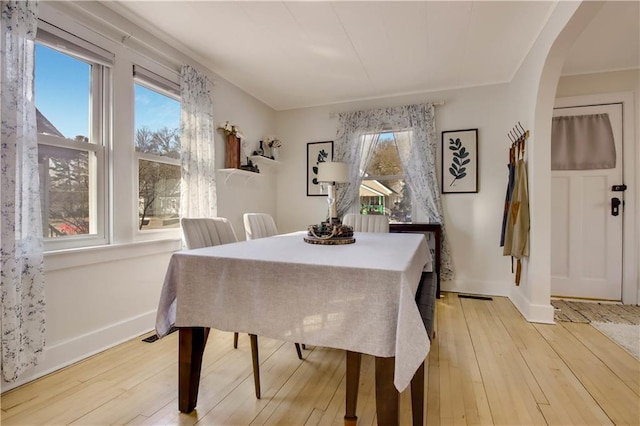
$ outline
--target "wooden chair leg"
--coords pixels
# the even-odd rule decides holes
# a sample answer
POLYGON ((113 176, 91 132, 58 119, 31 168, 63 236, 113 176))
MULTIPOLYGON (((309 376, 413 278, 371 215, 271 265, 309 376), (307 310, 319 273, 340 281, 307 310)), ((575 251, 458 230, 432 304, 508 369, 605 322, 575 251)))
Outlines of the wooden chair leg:
POLYGON ((298 358, 301 360, 303 359, 300 345, 299 343, 295 343, 295 346, 297 353, 298 358))
POLYGON ((251 346, 252 359, 253 369, 254 383, 256 398, 259 399, 261 398, 260 383, 259 360, 258 347, 257 335, 253 334, 249 334, 250 338, 251 346))
POLYGON ((238 345, 238 332, 234 332, 234 343, 233 345, 234 349, 237 349, 238 345))

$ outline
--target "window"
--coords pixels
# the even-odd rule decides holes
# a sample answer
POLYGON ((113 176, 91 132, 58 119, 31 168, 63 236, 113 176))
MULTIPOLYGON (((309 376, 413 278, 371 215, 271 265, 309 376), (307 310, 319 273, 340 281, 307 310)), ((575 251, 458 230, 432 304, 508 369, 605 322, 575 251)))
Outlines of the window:
POLYGON ((179 228, 181 167, 180 162, 180 120, 181 108, 178 85, 140 67, 134 66, 135 87, 135 133, 134 142, 137 159, 138 175, 138 229, 142 231, 160 229, 179 228))
POLYGON ((406 132, 389 132, 365 135, 362 139, 364 153, 370 153, 369 157, 363 155, 362 164, 365 171, 362 183, 360 187, 360 214, 383 214, 389 216, 391 222, 401 223, 412 221, 412 200, 409 186, 405 184, 404 174, 398 151, 398 138, 407 137, 406 132))
POLYGON ((44 22, 39 22, 35 51, 35 92, 42 221, 46 249, 68 248, 106 243, 106 191, 105 166, 106 162, 105 141, 107 137, 106 110, 108 104, 109 68, 107 64, 112 60, 109 53, 44 22))

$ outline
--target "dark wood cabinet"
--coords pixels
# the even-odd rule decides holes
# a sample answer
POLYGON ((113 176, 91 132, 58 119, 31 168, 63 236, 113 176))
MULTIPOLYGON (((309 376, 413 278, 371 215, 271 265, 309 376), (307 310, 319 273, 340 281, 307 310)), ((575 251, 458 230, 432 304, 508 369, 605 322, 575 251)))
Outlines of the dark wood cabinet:
POLYGON ((436 297, 440 299, 440 284, 441 240, 441 225, 438 223, 392 223, 388 226, 390 227, 390 232, 401 233, 424 233, 429 232, 434 234, 435 249, 434 270, 436 274, 436 297))

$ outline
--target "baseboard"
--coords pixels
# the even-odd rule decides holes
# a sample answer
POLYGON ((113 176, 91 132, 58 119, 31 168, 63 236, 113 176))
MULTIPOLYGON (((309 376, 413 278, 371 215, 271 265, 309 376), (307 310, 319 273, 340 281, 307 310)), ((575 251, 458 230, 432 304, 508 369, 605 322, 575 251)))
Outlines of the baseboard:
POLYGON ((545 305, 536 304, 532 304, 529 300, 525 298, 521 291, 513 289, 508 297, 514 305, 520 312, 528 322, 550 324, 555 324, 554 317, 554 307, 549 303, 545 305))
POLYGON ((29 382, 117 345, 148 332, 152 330, 155 324, 156 310, 148 312, 77 337, 45 347, 43 359, 39 365, 25 372, 16 382, 8 383, 3 380, 0 384, 0 392, 4 392, 29 382))

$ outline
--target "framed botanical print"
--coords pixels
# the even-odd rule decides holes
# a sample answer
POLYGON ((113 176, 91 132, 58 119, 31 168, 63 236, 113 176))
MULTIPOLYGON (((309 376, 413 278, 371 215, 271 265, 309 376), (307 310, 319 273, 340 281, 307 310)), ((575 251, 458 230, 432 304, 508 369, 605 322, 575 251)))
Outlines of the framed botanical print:
POLYGON ((307 196, 326 196, 327 194, 322 192, 322 185, 317 181, 318 173, 318 164, 325 162, 331 162, 333 159, 333 141, 325 141, 323 142, 315 142, 307 143, 307 196))
POLYGON ((478 193, 478 129, 465 129, 467 130, 442 131, 442 160, 441 177, 442 193, 478 193))

